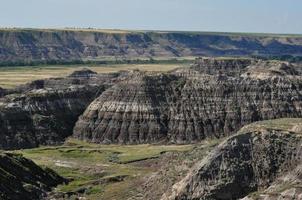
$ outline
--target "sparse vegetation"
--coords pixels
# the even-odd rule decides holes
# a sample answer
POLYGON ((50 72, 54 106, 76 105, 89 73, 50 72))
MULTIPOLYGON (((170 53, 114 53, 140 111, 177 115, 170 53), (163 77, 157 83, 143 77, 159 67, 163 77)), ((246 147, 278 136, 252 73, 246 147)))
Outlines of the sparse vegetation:
POLYGON ((302 56, 285 55, 284 55, 280 55, 282 56, 253 56, 253 58, 267 60, 278 60, 282 61, 295 62, 293 63, 298 62, 302 62, 302 56))
POLYGON ((134 189, 139 187, 131 187, 140 179, 158 170, 152 166, 144 165, 134 165, 137 161, 158 159, 166 152, 186 152, 190 151, 195 147, 192 145, 168 145, 164 146, 158 145, 106 145, 92 144, 72 139, 69 139, 64 145, 55 147, 42 147, 33 149, 29 149, 15 152, 21 153, 27 158, 31 159, 41 166, 47 166, 54 170, 59 174, 67 178, 72 181, 67 185, 61 185, 56 190, 56 195, 66 195, 70 198, 79 194, 90 199, 120 199, 132 195, 134 189))
POLYGON ((300 133, 299 131, 295 131, 294 128, 294 127, 298 125, 302 125, 302 119, 300 118, 280 118, 282 119, 267 120, 256 122, 243 127, 239 132, 240 133, 246 132, 249 131, 254 131, 265 128, 266 129, 282 130, 287 131, 291 131, 295 132, 300 133))
POLYGON ((34 66, 43 67, 59 65, 107 65, 128 64, 176 64, 187 63, 195 59, 197 57, 192 56, 184 57, 155 57, 157 58, 149 57, 142 57, 136 58, 126 59, 123 57, 105 56, 107 57, 103 57, 93 60, 57 60, 35 61, 4 61, 0 62, 0 69, 3 67, 7 67, 34 66))
POLYGON ((12 88, 18 85, 26 83, 35 80, 48 78, 55 77, 62 77, 67 75, 80 68, 87 67, 92 70, 99 73, 105 73, 116 72, 122 70, 130 70, 139 69, 145 71, 167 71, 183 66, 187 65, 184 63, 159 64, 155 63, 153 64, 123 64, 101 65, 74 65, 66 66, 62 65, 48 66, 30 66, 8 67, 1 67, 0 74, 0 87, 7 88, 12 88))

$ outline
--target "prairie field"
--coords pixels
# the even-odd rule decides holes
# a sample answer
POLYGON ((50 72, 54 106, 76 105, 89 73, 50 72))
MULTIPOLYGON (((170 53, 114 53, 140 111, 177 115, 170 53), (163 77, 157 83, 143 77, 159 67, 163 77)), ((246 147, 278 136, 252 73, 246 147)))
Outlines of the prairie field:
POLYGON ((50 66, 31 66, 9 67, 0 67, 0 87, 5 88, 12 88, 18 85, 26 83, 34 80, 43 79, 54 77, 61 77, 66 76, 73 72, 73 71, 78 70, 84 68, 88 68, 98 73, 107 73, 116 72, 122 70, 131 70, 138 69, 144 71, 160 71, 164 72, 167 71, 172 70, 179 67, 185 66, 187 64, 168 64, 119 64, 97 65, 60 65, 54 66, 56 65, 50 66))

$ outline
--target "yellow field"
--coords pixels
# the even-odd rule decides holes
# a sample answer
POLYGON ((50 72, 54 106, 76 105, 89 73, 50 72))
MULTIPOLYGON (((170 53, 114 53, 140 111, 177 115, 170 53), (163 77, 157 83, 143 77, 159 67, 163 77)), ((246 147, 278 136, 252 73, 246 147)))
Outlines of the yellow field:
POLYGON ((168 71, 184 65, 180 64, 111 64, 113 65, 86 66, 88 65, 64 66, 36 66, 14 67, 0 67, 0 87, 5 88, 12 88, 18 85, 26 83, 35 80, 48 78, 55 77, 60 77, 65 76, 71 73, 76 70, 83 68, 88 68, 98 73, 105 73, 116 72, 122 70, 128 70, 139 69, 143 71, 168 71))

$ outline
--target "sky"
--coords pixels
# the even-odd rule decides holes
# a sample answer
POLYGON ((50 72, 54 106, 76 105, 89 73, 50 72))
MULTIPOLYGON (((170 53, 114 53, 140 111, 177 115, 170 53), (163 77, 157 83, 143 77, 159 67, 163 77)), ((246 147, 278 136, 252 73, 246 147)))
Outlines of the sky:
POLYGON ((69 27, 86 28, 117 29, 140 30, 167 30, 190 31, 240 32, 277 33, 289 33, 302 34, 302 0, 0 0, 0 27, 44 28, 64 28, 69 27))

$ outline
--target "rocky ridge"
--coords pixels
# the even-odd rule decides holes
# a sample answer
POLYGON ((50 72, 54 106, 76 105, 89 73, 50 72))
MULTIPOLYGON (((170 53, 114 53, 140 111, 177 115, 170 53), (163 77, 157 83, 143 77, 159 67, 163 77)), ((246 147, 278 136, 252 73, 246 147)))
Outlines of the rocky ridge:
POLYGON ((0 99, 0 126, 2 131, 0 147, 5 149, 26 148, 35 147, 42 144, 55 144, 63 142, 66 137, 72 136, 79 139, 99 143, 139 144, 144 143, 175 143, 180 144, 197 142, 207 138, 219 138, 233 134, 243 126, 255 121, 285 117, 301 117, 301 98, 302 81, 300 77, 301 71, 300 67, 287 62, 271 61, 263 61, 247 59, 213 58, 200 58, 190 67, 177 69, 173 71, 165 73, 134 71, 124 71, 108 74, 97 74, 87 69, 77 71, 65 78, 54 78, 43 80, 37 80, 6 92, 5 96, 0 99))
MULTIPOLYGON (((42 145, 49 145, 61 143, 69 136, 86 141, 105 144, 117 143, 124 144, 157 143, 172 144, 195 143, 205 139, 221 138, 230 136, 240 130, 237 134, 228 138, 211 153, 194 167, 188 175, 162 196, 162 199, 254 199, 298 199, 302 197, 301 190, 302 186, 301 169, 302 121, 293 117, 302 117, 301 104, 302 83, 300 66, 285 62, 222 58, 198 58, 190 67, 177 69, 167 73, 143 72, 138 70, 106 74, 97 74, 87 69, 77 71, 64 78, 55 78, 34 81, 5 92, 0 101, 0 149, 11 149, 30 148, 42 145), (265 121, 242 127, 254 121, 290 117, 291 119, 265 121)), ((164 181, 171 185, 174 180, 172 176, 164 181)), ((164 180, 160 177, 153 177, 148 181, 164 180)), ((0 192, 7 191, 6 187, 0 188, 0 192)), ((155 195, 159 196, 162 191, 158 191, 155 195)))
POLYGON ((302 184, 301 170, 302 156, 301 148, 302 142, 302 133, 292 129, 293 126, 301 126, 301 119, 281 119, 273 121, 265 121, 244 127, 238 134, 227 139, 221 144, 205 158, 197 164, 185 178, 174 186, 171 192, 167 192, 161 199, 208 199, 245 199, 297 199, 301 198, 302 194, 301 188, 302 184), (252 193, 256 191, 260 191, 257 193, 252 193))
POLYGON ((67 183, 68 181, 58 175, 53 171, 48 168, 44 169, 38 166, 33 162, 17 154, 5 153, 0 153, 0 199, 5 200, 24 200, 41 199, 46 196, 46 193, 59 184, 67 183))
POLYGON ((73 137, 99 143, 125 143, 129 144, 162 142, 169 143, 187 143, 196 142, 209 137, 222 137, 235 133, 243 126, 255 121, 285 117, 301 117, 301 95, 302 83, 299 72, 295 70, 295 66, 288 63, 275 62, 263 64, 263 61, 240 59, 202 59, 197 60, 195 64, 189 68, 182 68, 166 74, 135 72, 131 73, 122 81, 109 88, 91 103, 75 125, 73 137), (252 75, 259 72, 252 69, 254 65, 264 68, 268 65, 276 66, 274 72, 280 71, 276 75, 260 79, 252 75), (281 69, 276 65, 282 65, 281 69))
POLYGON ((235 33, 217 33, 195 32, 172 32, 138 31, 82 30, 62 30, 20 29, 4 29, 0 31, 0 63, 14 63, 47 62, 54 62, 59 61, 64 62, 80 60, 102 60, 110 58, 131 59, 157 57, 162 58, 196 56, 223 56, 278 55, 302 55, 302 37, 298 35, 243 34, 235 33))
POLYGON ((55 78, 43 80, 37 80, 25 85, 20 86, 9 92, 12 94, 6 95, 0 99, 0 124, 1 134, 0 149, 15 149, 36 147, 40 145, 50 145, 62 143, 66 137, 71 136, 74 125, 78 118, 93 99, 104 91, 114 80, 117 74, 112 74, 96 76, 94 72, 90 72, 91 75, 87 76, 87 69, 83 71, 84 76, 79 76, 80 72, 76 72, 70 76, 65 78, 55 78))

